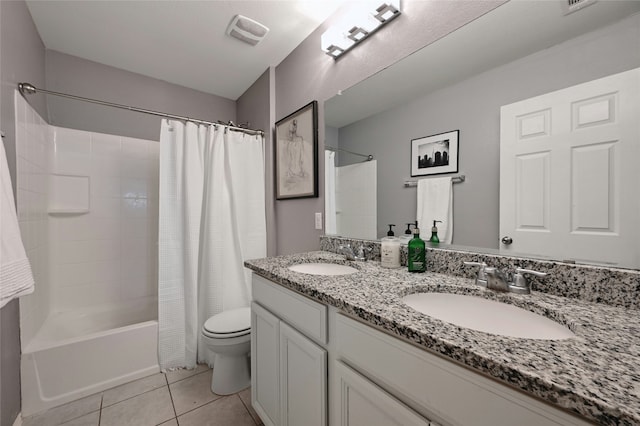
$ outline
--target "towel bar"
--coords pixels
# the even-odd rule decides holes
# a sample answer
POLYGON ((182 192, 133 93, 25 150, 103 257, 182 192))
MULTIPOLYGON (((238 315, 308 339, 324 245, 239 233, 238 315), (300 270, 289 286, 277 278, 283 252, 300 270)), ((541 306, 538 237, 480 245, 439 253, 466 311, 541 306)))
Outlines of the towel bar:
MULTIPOLYGON (((463 175, 459 175, 459 176, 452 177, 452 183, 461 183, 465 181, 467 176, 463 175)), ((417 180, 413 181, 408 180, 404 182, 404 186, 407 187, 413 187, 417 186, 418 182, 417 180)))

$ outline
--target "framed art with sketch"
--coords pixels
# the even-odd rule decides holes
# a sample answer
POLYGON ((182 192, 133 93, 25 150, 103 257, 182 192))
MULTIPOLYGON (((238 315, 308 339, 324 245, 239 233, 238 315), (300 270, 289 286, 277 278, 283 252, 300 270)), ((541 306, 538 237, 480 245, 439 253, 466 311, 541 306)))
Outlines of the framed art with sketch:
POLYGON ((411 177, 458 172, 458 158, 459 130, 457 130, 415 139, 411 140, 411 177))
POLYGON ((276 199, 281 200, 286 199, 318 197, 318 134, 317 101, 313 101, 277 122, 275 127, 275 151, 276 199))

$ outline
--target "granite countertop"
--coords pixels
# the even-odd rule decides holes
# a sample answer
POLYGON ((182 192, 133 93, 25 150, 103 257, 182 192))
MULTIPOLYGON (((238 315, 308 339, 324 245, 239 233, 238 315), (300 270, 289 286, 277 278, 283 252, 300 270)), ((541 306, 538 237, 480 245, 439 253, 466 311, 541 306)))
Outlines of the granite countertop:
POLYGON ((578 414, 591 421, 607 425, 640 425, 640 317, 637 310, 616 307, 537 292, 527 295, 494 292, 479 287, 470 279, 434 273, 412 274, 405 269, 383 269, 378 262, 351 262, 334 253, 322 251, 245 261, 246 266, 265 278, 357 317, 390 333, 454 360, 559 407, 578 414), (408 294, 425 291, 475 295, 512 304, 546 316, 567 325, 577 337, 565 340, 536 340, 499 336, 456 326, 425 315, 403 304, 401 298, 408 294), (317 276, 290 271, 288 266, 319 261, 347 264, 361 270, 355 274, 336 276, 317 276))

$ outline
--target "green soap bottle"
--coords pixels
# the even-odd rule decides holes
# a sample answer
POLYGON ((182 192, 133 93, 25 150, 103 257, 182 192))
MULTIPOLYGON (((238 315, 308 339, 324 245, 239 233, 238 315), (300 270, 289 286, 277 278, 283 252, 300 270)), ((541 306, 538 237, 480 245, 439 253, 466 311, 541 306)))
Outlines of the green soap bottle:
POLYGON ((425 272, 426 268, 426 258, 425 243, 420 237, 420 231, 418 227, 418 223, 416 221, 416 225, 413 231, 413 239, 410 240, 408 244, 408 272, 425 272))
POLYGON ((438 231, 436 223, 442 223, 442 221, 437 220, 433 220, 433 226, 431 230, 431 237, 429 241, 430 241, 431 245, 438 245, 440 241, 439 240, 437 233, 438 231))

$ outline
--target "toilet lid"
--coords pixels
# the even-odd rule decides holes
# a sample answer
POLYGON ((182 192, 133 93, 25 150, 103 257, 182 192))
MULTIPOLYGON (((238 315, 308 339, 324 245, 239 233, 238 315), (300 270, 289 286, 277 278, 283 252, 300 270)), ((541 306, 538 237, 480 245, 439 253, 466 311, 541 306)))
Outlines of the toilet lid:
POLYGON ((205 322, 204 327, 206 332, 220 335, 233 334, 237 334, 240 332, 250 330, 251 324, 250 307, 245 307, 226 311, 211 317, 205 322))

